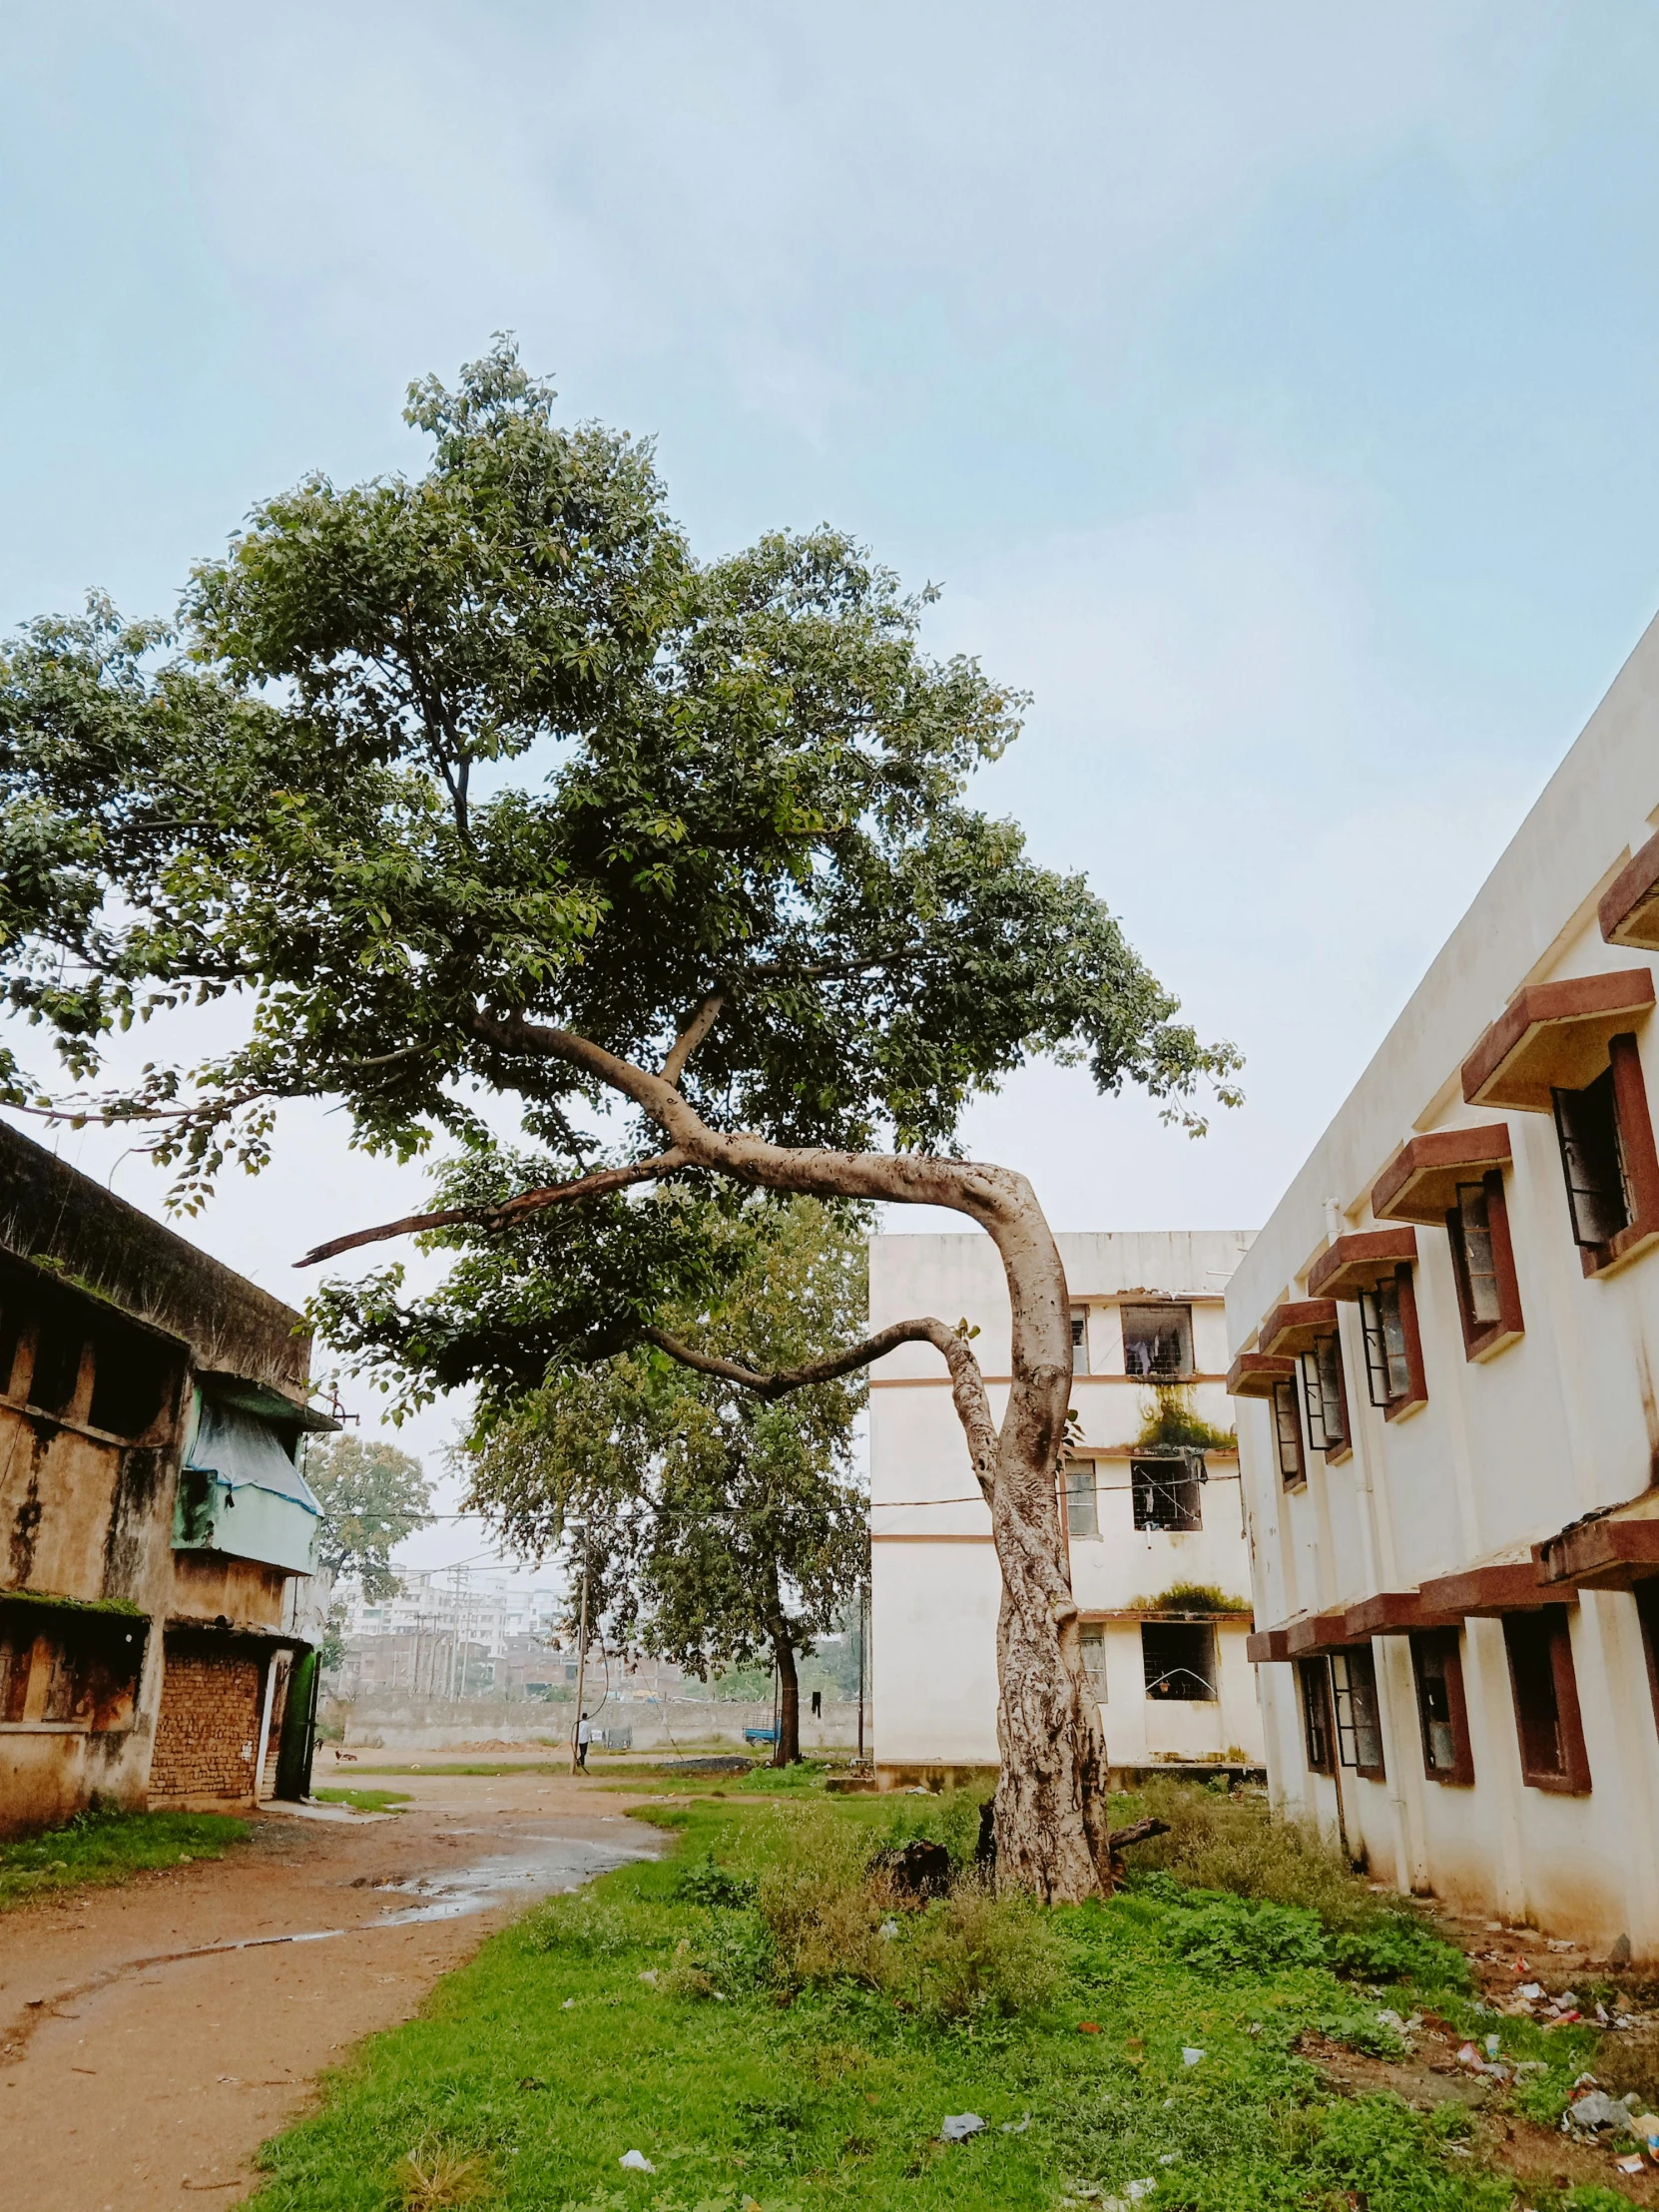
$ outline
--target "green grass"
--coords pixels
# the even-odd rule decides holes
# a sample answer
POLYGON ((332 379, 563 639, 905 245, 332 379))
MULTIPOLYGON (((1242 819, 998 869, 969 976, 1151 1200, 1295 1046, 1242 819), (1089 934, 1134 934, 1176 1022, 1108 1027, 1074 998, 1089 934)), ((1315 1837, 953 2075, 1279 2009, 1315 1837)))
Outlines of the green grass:
POLYGON ((84 1813, 62 1828, 23 1840, 0 1844, 0 1911, 18 1906, 44 1894, 85 1885, 118 1883, 138 1872, 218 1858, 249 1834, 249 1822, 229 1816, 182 1813, 84 1813))
POLYGON ((313 1789, 311 1796, 318 1802, 347 1805, 355 1812, 372 1813, 391 1811, 410 1802, 409 1794, 377 1789, 323 1787, 313 1789))
MULTIPOLYGON (((1382 2052, 1393 2041, 1379 2009, 1410 2010, 1416 1972, 1439 2014, 1457 2026, 1537 2042, 1551 2069, 1527 2090, 1543 2117, 1585 2061, 1594 2038, 1475 2015, 1459 1955, 1353 1882, 1329 1920, 1300 1907, 1185 1886, 1166 1870, 1138 1880, 1112 1902, 1049 1914, 967 1898, 966 1921, 1002 1934, 977 1991, 951 1974, 953 1905, 893 1916, 898 1932, 883 1952, 867 1911, 819 1955, 885 1960, 864 1985, 805 1967, 811 1883, 826 1866, 859 1864, 862 1840, 931 1832, 960 1855, 977 1822, 974 1800, 694 1803, 643 1814, 682 1839, 677 1858, 623 1869, 578 1896, 539 1907, 437 1986, 419 2018, 371 2040, 329 2081, 320 2110, 267 2147, 258 2212, 375 2212, 467 2202, 519 2212, 1046 2212, 1124 2195, 1130 2181, 1155 2180, 1146 2212, 1510 2212, 1514 2187, 1467 2152, 1461 2106, 1421 2114, 1390 2094, 1338 2099, 1295 2044, 1310 2028, 1382 2052), (939 2141, 941 2119, 970 2110, 990 2124, 959 2145, 939 2141), (637 2148, 657 2171, 629 2174, 618 2160, 637 2148)), ((831 1874, 819 1885, 828 1912, 864 1905, 831 1874)), ((1181 1849, 1214 1851, 1218 1818, 1206 1809, 1181 1849)))

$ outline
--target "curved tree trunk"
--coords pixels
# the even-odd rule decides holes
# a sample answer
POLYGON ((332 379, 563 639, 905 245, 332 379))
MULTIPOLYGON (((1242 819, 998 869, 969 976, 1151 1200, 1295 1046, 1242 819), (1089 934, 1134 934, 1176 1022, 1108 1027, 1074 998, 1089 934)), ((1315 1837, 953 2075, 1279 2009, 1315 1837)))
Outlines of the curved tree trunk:
MULTIPOLYGON (((999 1883, 1056 1902, 1076 1902, 1112 1889, 1103 1731, 1082 1667, 1079 1625, 1060 1530, 1057 1490, 1072 1373, 1068 1293, 1058 1248, 1028 1180, 1003 1168, 913 1154, 852 1153, 773 1144, 754 1133, 711 1129, 677 1087, 688 1057, 721 1008, 715 993, 696 1012, 659 1075, 643 1069, 576 1034, 519 1018, 477 1014, 473 1033, 506 1053, 557 1056, 633 1102, 669 1137, 673 1164, 699 1167, 749 1185, 806 1195, 945 1206, 977 1222, 997 1243, 1011 1309, 1011 1386, 1000 1429, 991 1418, 983 1382, 965 1336, 936 1322, 908 1324, 883 1336, 932 1340, 945 1356, 979 1485, 989 1504, 1002 1581, 998 1634, 1000 1772, 995 1815, 999 1883)), ((525 1197, 546 1204, 581 1195, 581 1184, 525 1197)), ((821 1378, 822 1365, 777 1382, 789 1388, 821 1378)), ((752 1384, 767 1382, 732 1365, 721 1370, 752 1384)), ((662 1172, 671 1155, 660 1155, 640 1173, 662 1172)), ((873 1342, 859 1351, 865 1360, 888 1348, 873 1342)))

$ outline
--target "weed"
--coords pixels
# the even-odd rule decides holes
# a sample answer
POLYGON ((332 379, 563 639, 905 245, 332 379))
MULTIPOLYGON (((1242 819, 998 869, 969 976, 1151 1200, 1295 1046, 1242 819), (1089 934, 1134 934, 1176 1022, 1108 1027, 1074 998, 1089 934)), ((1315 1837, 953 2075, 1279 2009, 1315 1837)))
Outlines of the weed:
POLYGON ((391 2181, 404 2212, 447 2212, 447 2208, 477 2204, 490 2192, 490 2177, 485 2159, 477 2155, 462 2155, 440 2147, 428 2148, 422 2145, 406 2154, 393 2169, 391 2181))
POLYGON ((1326 1934, 1316 1915, 1301 1908, 1264 1904, 1253 1906, 1229 1897, 1183 1917, 1174 1934, 1173 1946, 1196 1970, 1224 1972, 1250 1971, 1258 1973, 1267 1966, 1325 1964, 1329 1954, 1326 1934))
POLYGON ((758 1886, 755 1877, 735 1874, 707 1856, 688 1865, 677 1877, 674 1895, 686 1902, 708 1908, 740 1908, 750 1906, 755 1902, 758 1886))
POLYGON ((377 1789, 345 1788, 317 1788, 311 1793, 315 1800, 325 1803, 341 1803, 358 1813, 370 1813, 392 1811, 410 1802, 409 1794, 377 1789))
POLYGON ((41 1894, 85 1884, 108 1884, 126 1880, 136 1873, 218 1858, 250 1834, 249 1823, 231 1816, 175 1813, 136 1814, 88 1810, 57 1830, 0 1845, 0 1911, 41 1894))
POLYGON ((519 1936, 526 1947, 537 1952, 567 1952, 584 1957, 614 1957, 634 1948, 657 1946, 656 1931, 633 1915, 586 1892, 573 1898, 553 1899, 529 1915, 520 1925, 519 1936))

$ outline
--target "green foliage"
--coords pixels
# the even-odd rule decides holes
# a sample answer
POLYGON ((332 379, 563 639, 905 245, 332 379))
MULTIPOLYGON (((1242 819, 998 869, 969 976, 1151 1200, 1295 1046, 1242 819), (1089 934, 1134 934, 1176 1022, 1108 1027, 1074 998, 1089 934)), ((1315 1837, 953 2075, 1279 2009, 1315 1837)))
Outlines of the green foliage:
POLYGON ((327 2084, 321 2108, 269 2146, 259 2212, 384 2212, 400 2161, 420 2145, 484 2167, 503 2212, 623 2206, 626 2212, 1042 2212, 1126 2195, 1132 2179, 1157 2178, 1153 2199, 1186 2212, 1510 2212, 1512 2185, 1487 2169, 1460 2107, 1417 2113, 1392 2094, 1335 2095, 1296 2046, 1326 2022, 1382 2051, 1391 2045, 1356 1992, 1324 1964, 1256 1958, 1217 1971, 1175 1946, 1173 1932, 1215 1910, 1168 1878, 1107 1903, 1049 1913, 1023 1903, 1010 1915, 970 1884, 944 1907, 883 1915, 896 1929, 879 1981, 844 1971, 809 1981, 797 1972, 804 1885, 832 1900, 858 1888, 889 1808, 853 1798, 806 1807, 698 1803, 642 1809, 686 1840, 680 1862, 633 1865, 604 1880, 590 1899, 555 1900, 488 1943, 469 1967, 440 1984, 420 2017, 373 2040, 327 2084), (759 1912, 683 1895, 683 1870, 707 1863, 751 1873, 787 1908, 778 1941, 759 1912), (967 2109, 988 2121, 984 2133, 953 2147, 937 2140, 942 2115, 967 2109), (1053 1978, 1021 1994, 1033 1935, 1053 1978), (619 2174, 617 2160, 630 2147, 652 2159, 654 2176, 619 2174))
POLYGON ((1154 1596, 1135 1596, 1126 1609, 1133 1612, 1210 1613, 1239 1614, 1254 1610, 1249 1599, 1225 1592, 1219 1586, 1187 1582, 1175 1582, 1154 1596))
POLYGON ((0 1911, 47 1893, 86 1884, 118 1883, 138 1872, 221 1858, 229 1848, 249 1836, 249 1823, 230 1816, 177 1813, 140 1814, 88 1811, 63 1826, 30 1838, 0 1843, 0 1911))
POLYGON ((1192 1385, 1176 1382, 1155 1384, 1135 1440, 1137 1447, 1147 1450, 1176 1447, 1199 1450, 1232 1451, 1237 1450, 1237 1430, 1222 1430, 1205 1420, 1195 1409, 1192 1385))
MULTIPOLYGON (((770 1695, 772 1658, 810 1649, 814 1634, 835 1627, 864 1574, 865 1504, 853 1444, 866 1384, 860 1372, 768 1401, 683 1366, 655 1349, 636 1349, 597 1365, 551 1362, 535 1387, 485 1386, 460 1455, 470 1477, 466 1502, 514 1549, 538 1552, 561 1543, 572 1520, 583 1526, 591 1614, 617 1643, 635 1643, 704 1678, 717 1674, 717 1694, 770 1695)), ((667 1204, 709 1255, 694 1297, 666 1309, 666 1326, 697 1350, 737 1356, 759 1370, 794 1367, 834 1350, 859 1333, 867 1303, 864 1227, 854 1211, 802 1198, 707 1202, 677 1198, 667 1204)), ((521 1259, 491 1246, 475 1252, 435 1303, 494 1313, 498 1297, 524 1295, 521 1259)), ((579 1559, 570 1549, 571 1585, 577 1587, 579 1559)))
POLYGON ((716 1908, 744 1908, 755 1904, 758 1888, 756 1877, 736 1874, 715 1862, 711 1855, 686 1865, 679 1873, 675 1887, 675 1896, 692 1904, 716 1908))
POLYGON ((1085 881, 1034 865, 1017 830, 965 805, 967 779, 1016 735, 1021 701, 965 659, 932 660, 918 643, 924 604, 836 531, 771 535, 729 558, 699 564, 669 518, 649 447, 597 426, 556 423, 552 395, 502 339, 449 390, 431 378, 411 388, 405 419, 431 441, 425 472, 340 488, 318 474, 258 505, 224 557, 197 566, 176 624, 125 624, 107 601, 28 625, 0 659, 0 958, 10 1003, 45 1028, 76 1081, 96 1078, 107 1033, 174 1006, 236 994, 249 1013, 241 1040, 196 1070, 158 1063, 112 1110, 170 1113, 156 1150, 179 1166, 181 1202, 199 1204, 226 1157, 264 1165, 279 1097, 338 1097, 358 1143, 409 1158, 439 1130, 485 1142, 471 1087, 516 1097, 538 1142, 576 1156, 596 1077, 559 1048, 558 1032, 655 1068, 692 1007, 718 985, 726 1008, 687 1073, 686 1095, 713 1126, 807 1146, 947 1147, 964 1103, 1044 1051, 1086 1061, 1104 1093, 1137 1082, 1195 1127, 1200 1084, 1231 1100, 1236 1053, 1201 1044, 1085 881))
POLYGON ((343 1433, 310 1441, 305 1460, 305 1477, 322 1510, 318 1562, 334 1580, 357 1579, 365 1598, 373 1602, 395 1594, 402 1587, 389 1562, 392 1548, 428 1522, 432 1485, 423 1478, 420 1461, 382 1441, 343 1433))
POLYGON ((1324 1964, 1329 1956, 1325 1933, 1317 1915, 1298 1908, 1265 1904, 1254 1906, 1229 1898, 1184 1916, 1173 1936, 1175 1950, 1199 1970, 1226 1972, 1289 1964, 1324 1964))

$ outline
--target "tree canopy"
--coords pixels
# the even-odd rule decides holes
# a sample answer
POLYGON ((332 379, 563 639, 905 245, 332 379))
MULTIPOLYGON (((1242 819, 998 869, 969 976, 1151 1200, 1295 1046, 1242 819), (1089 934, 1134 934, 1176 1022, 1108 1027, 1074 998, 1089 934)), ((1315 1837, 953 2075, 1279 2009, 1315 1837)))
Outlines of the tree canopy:
MULTIPOLYGON (((76 1081, 95 1080, 108 1031, 183 1001, 237 994, 249 1008, 246 1040, 193 1072, 165 1063, 105 1106, 148 1117, 190 1203, 230 1152, 262 1165, 279 1098, 342 1098, 357 1142, 407 1155, 438 1129, 474 1135, 473 1087, 519 1096, 541 1141, 575 1156, 604 1072, 530 1034, 549 1023, 624 1061, 661 1067, 695 1007, 720 1007, 680 1079, 706 1124, 792 1146, 948 1148, 963 1103, 1038 1052, 1085 1058, 1105 1091, 1135 1080, 1187 1116, 1203 1078, 1228 1086, 1234 1055, 1199 1043, 1085 880, 1037 866, 1017 830, 964 804, 968 776, 1015 736, 1021 701, 965 659, 935 660, 918 638, 925 603, 833 530, 771 535, 737 556, 700 564, 669 517, 649 446, 595 426, 560 427, 551 393, 502 341, 449 391, 432 379, 411 388, 406 418, 433 441, 426 472, 340 489, 319 476, 258 506, 223 558, 199 565, 173 624, 124 624, 107 602, 26 628, 0 661, 0 958, 10 1003, 49 1030, 76 1081)), ((12 1096, 33 1102, 52 1088, 12 1067, 12 1096)))
POLYGON ((389 1559, 392 1549, 428 1522, 432 1486, 423 1476, 420 1460, 379 1439, 366 1439, 343 1433, 309 1443, 304 1475, 322 1510, 317 1564, 334 1582, 356 1579, 366 1600, 375 1601, 396 1593, 401 1586, 389 1559))
MULTIPOLYGON (((865 1395, 861 1371, 767 1400, 644 1345, 597 1365, 554 1361, 540 1383, 521 1391, 486 1384, 461 1455, 471 1477, 467 1503, 514 1549, 539 1556, 568 1544, 572 1569, 585 1560, 590 1574, 590 1614, 611 1641, 667 1657, 697 1677, 764 1656, 779 1665, 790 1707, 781 1757, 793 1756, 796 1661, 838 1622, 864 1575, 866 1502, 855 1463, 854 1424, 865 1395)), ((719 1356, 735 1347, 757 1369, 789 1368, 834 1351, 859 1331, 866 1303, 864 1234, 858 1220, 814 1200, 752 1200, 708 1224, 711 1244, 724 1248, 726 1280, 713 1296, 661 1314, 691 1346, 719 1356)), ((498 1274, 518 1272, 518 1262, 497 1248, 485 1258, 498 1274)))

